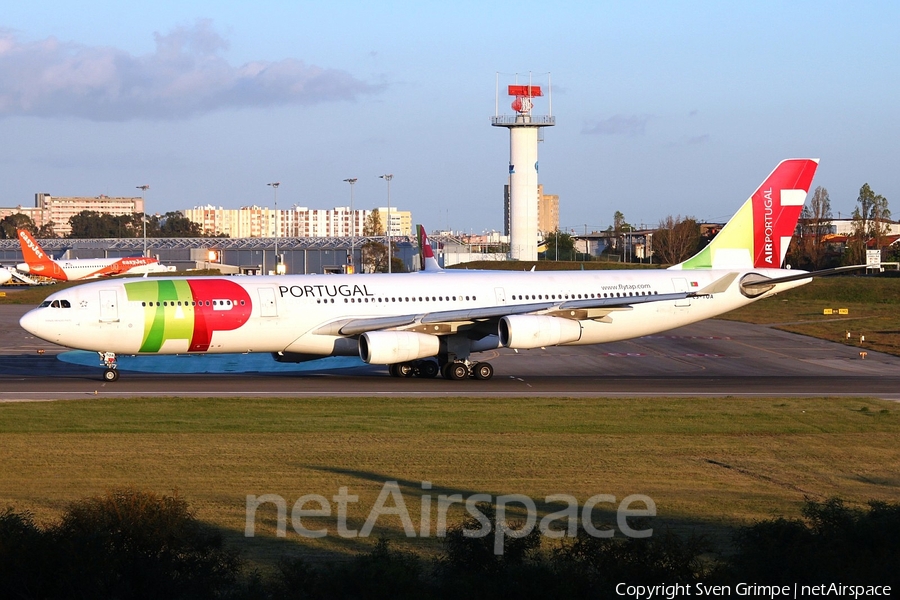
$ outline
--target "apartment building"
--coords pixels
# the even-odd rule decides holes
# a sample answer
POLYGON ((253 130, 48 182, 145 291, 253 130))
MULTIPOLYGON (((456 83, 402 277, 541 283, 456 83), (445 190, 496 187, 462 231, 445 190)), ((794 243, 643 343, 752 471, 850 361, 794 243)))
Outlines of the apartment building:
MULTIPOLYGON (((311 209, 307 207, 274 210, 266 207, 252 206, 230 209, 208 205, 180 211, 190 220, 199 224, 205 235, 223 235, 234 238, 277 237, 294 237, 345 237, 363 235, 366 222, 373 210, 352 210, 348 207, 336 207, 332 209, 311 209)), ((393 206, 390 211, 390 234, 398 236, 412 234, 412 212, 396 210, 393 206)), ((383 225, 388 212, 387 207, 378 208, 383 225)))

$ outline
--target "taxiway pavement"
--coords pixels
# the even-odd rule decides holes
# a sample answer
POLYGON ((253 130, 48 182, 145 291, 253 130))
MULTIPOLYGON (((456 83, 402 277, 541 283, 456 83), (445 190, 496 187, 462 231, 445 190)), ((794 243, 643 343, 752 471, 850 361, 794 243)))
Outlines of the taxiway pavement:
POLYGON ((490 361, 496 370, 491 381, 391 378, 384 367, 366 365, 336 369, 325 367, 299 372, 252 372, 163 374, 123 370, 117 383, 102 382, 99 360, 96 367, 61 361, 57 356, 66 350, 36 339, 18 326, 18 319, 30 306, 4 305, 0 307, 0 401, 37 401, 96 397, 325 396, 483 397, 510 396, 602 397, 617 396, 871 396, 900 401, 900 358, 871 351, 863 361, 858 348, 783 332, 768 327, 714 319, 661 334, 596 346, 560 347, 517 352, 505 349, 480 354, 479 359, 490 361))

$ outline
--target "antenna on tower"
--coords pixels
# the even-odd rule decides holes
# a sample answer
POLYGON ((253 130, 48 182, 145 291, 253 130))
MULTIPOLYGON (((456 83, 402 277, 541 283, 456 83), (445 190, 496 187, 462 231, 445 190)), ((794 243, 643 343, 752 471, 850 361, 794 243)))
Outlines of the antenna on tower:
MULTIPOLYGON (((509 128, 510 134, 510 155, 508 176, 507 213, 507 232, 510 237, 510 259, 536 261, 538 234, 537 226, 538 196, 538 142, 542 141, 541 128, 556 125, 553 115, 533 115, 536 98, 544 98, 544 89, 539 85, 535 85, 530 72, 527 84, 520 84, 516 73, 514 83, 507 86, 508 95, 514 97, 510 105, 515 114, 499 115, 499 76, 498 72, 495 106, 495 115, 492 119, 492 126, 509 128)), ((550 88, 548 75, 548 98, 550 88)))

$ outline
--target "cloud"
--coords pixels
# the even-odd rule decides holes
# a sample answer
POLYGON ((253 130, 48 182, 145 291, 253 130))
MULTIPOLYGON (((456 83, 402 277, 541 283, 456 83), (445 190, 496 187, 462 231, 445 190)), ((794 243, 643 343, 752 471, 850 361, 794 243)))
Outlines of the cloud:
POLYGON ((649 116, 630 115, 632 116, 616 115, 593 125, 585 125, 582 129, 581 133, 591 135, 623 135, 632 136, 643 135, 645 131, 646 125, 649 120, 649 116))
POLYGON ((179 119, 221 109, 306 105, 338 101, 353 101, 363 95, 380 92, 385 86, 368 84, 341 70, 308 65, 298 59, 285 59, 277 62, 255 61, 236 67, 228 64, 220 53, 228 48, 228 42, 213 30, 211 20, 200 20, 192 27, 177 28, 168 34, 155 34, 156 52, 145 56, 134 56, 116 48, 66 43, 50 38, 36 42, 22 42, 10 31, 0 31, 0 116, 75 117, 98 121, 123 121, 135 119, 179 119))

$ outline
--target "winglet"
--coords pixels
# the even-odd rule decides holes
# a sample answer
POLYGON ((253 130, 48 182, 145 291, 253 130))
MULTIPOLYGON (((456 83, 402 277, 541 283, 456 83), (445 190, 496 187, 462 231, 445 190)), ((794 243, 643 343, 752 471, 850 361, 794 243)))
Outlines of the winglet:
POLYGON ((726 269, 781 268, 818 164, 818 159, 789 159, 781 162, 708 245, 693 257, 670 268, 675 269, 726 269))
POLYGON ((424 227, 421 225, 416 225, 419 248, 422 259, 422 270, 426 272, 434 272, 443 271, 435 257, 433 250, 428 240, 424 227))

